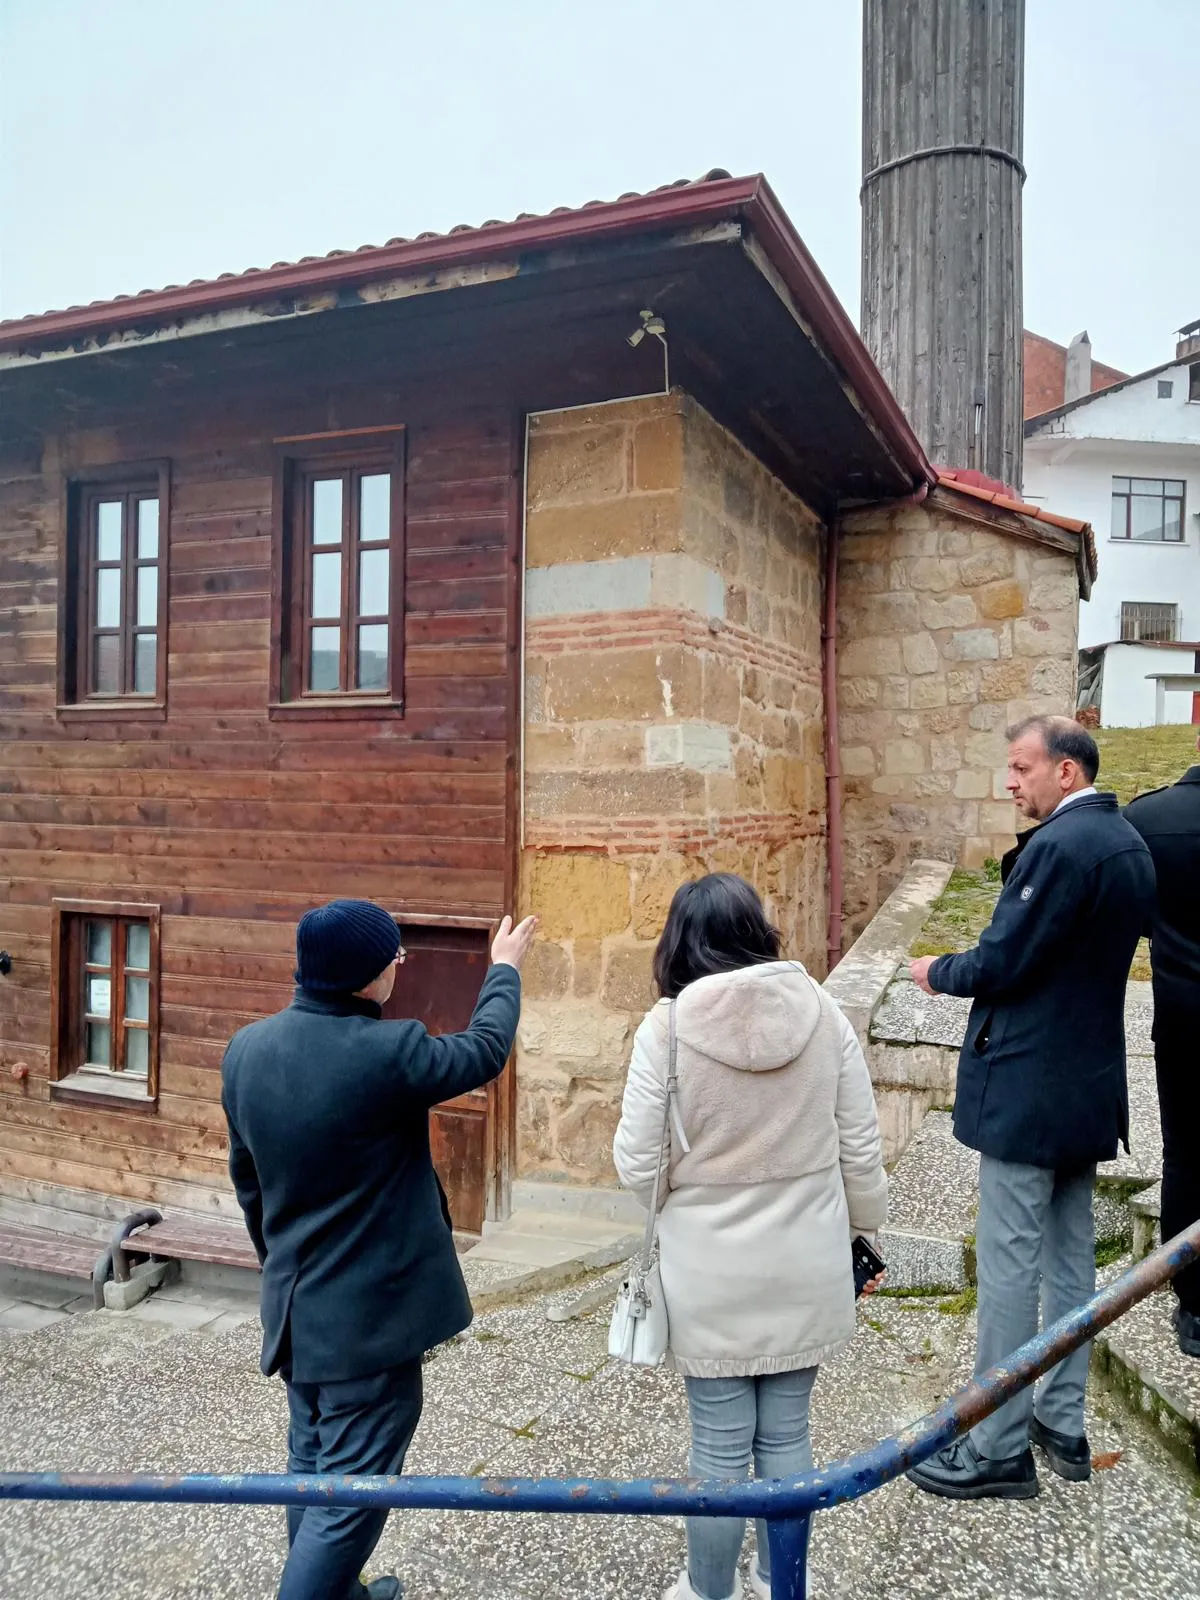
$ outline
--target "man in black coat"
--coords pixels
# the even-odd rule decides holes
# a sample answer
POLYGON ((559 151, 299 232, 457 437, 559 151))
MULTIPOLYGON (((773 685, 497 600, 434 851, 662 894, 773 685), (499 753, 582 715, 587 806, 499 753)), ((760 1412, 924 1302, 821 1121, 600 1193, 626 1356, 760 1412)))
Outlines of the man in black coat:
MULTIPOLYGON (((307 913, 297 928, 297 990, 287 1010, 238 1031, 228 1046, 221 1072, 233 1183, 262 1266, 263 1372, 283 1375, 289 1400, 289 1470, 298 1473, 399 1473, 421 1414, 421 1355, 467 1327, 473 1314, 453 1242, 449 1209, 431 1160, 428 1113, 434 1105, 482 1086, 500 1074, 512 1048, 520 1011, 520 967, 533 938, 533 918, 514 929, 506 917, 492 946, 492 964, 466 1032, 431 1038, 419 1022, 380 1020, 404 955, 396 920, 370 902, 340 900, 307 913)), ((402 1588, 393 1576, 363 1586, 359 1573, 382 1533, 386 1512, 318 1505, 288 1511, 289 1550, 279 1600, 396 1600, 402 1588)))
MULTIPOLYGON (((1150 928, 1154 1010, 1154 1044, 1163 1147, 1161 1226, 1163 1240, 1170 1239, 1200 1217, 1200 885, 1200 767, 1192 766, 1176 784, 1138 797, 1126 809, 1125 816, 1145 840, 1155 862, 1158 890, 1154 916, 1150 928)), ((1173 1286, 1178 1301, 1174 1317, 1179 1347, 1185 1355, 1200 1359, 1200 1267, 1198 1263, 1176 1276, 1173 1286)))
MULTIPOLYGON (((1002 864, 1003 887, 991 924, 972 951, 912 962, 912 977, 925 991, 975 997, 959 1062, 954 1112, 955 1137, 981 1153, 977 1231, 978 1331, 976 1374, 1000 1361, 1038 1332, 1039 1301, 1046 1326, 1090 1298, 1095 1288, 1093 1189, 1097 1162, 1115 1157, 1119 1141, 1129 1142, 1124 1017, 1126 984, 1136 944, 1154 899, 1154 869, 1144 841, 1121 815, 1114 795, 1095 791, 1100 753, 1089 733, 1068 718, 1035 717, 1010 730, 1008 787, 1022 813, 1042 824, 1022 836, 1002 864)), ((922 1489, 955 1498, 1027 1498, 1039 1493, 1031 1437, 1061 1476, 1078 1481, 1090 1476, 1091 1456, 1083 1425, 1088 1353, 1086 1346, 1051 1371, 1037 1393, 1025 1389, 955 1444, 908 1474, 922 1489)))

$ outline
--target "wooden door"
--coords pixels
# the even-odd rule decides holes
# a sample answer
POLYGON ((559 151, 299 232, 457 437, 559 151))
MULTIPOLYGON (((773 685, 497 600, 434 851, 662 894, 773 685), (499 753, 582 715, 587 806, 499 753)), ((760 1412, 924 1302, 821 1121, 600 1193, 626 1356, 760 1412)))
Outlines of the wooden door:
MULTIPOLYGON (((401 934, 407 957, 398 971, 395 990, 383 1013, 391 1019, 416 1018, 434 1035, 466 1029, 488 968, 489 928, 418 925, 401 920, 401 934)), ((502 1179, 504 1132, 503 1098, 509 1085, 503 1080, 440 1105, 431 1113, 431 1143, 435 1165, 447 1194, 455 1232, 480 1234, 485 1217, 495 1215, 502 1179)))

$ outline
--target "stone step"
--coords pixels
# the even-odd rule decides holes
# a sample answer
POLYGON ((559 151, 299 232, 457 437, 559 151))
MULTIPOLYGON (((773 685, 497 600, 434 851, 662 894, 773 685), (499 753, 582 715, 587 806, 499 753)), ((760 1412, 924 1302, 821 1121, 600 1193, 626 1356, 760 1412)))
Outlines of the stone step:
MULTIPOLYGON (((483 1238, 461 1257, 474 1304, 480 1306, 514 1293, 547 1287, 626 1260, 641 1244, 645 1213, 637 1207, 631 1219, 615 1219, 584 1210, 586 1199, 576 1208, 560 1200, 552 1210, 520 1205, 503 1223, 486 1223, 483 1238)), ((536 1189, 565 1188, 540 1184, 536 1189)))
POLYGON ((512 1188, 512 1208, 514 1212, 527 1210, 542 1213, 562 1212, 568 1214, 580 1214, 609 1221, 627 1223, 636 1228, 644 1226, 645 1212, 635 1198, 626 1191, 614 1188, 578 1185, 526 1179, 514 1182, 512 1188))
MULTIPOLYGON (((1142 1301, 1097 1336, 1093 1349, 1093 1365, 1134 1411, 1149 1421, 1176 1457, 1194 1470, 1200 1468, 1200 1360, 1182 1355, 1171 1319, 1176 1299, 1168 1287, 1142 1301)), ((1132 1258, 1126 1258, 1100 1273, 1105 1283, 1128 1268, 1132 1258)))
POLYGON ((1129 1208, 1133 1217, 1132 1253, 1135 1260, 1144 1258, 1161 1243, 1161 1180, 1132 1196, 1129 1201, 1129 1208))

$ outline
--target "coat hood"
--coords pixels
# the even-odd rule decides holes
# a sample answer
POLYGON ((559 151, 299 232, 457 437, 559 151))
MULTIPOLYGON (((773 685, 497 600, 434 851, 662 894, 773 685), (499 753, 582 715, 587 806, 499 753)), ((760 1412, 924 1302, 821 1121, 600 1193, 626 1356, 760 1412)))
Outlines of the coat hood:
POLYGON ((676 1025, 678 1038, 692 1050, 732 1068, 755 1072, 776 1070, 795 1060, 808 1045, 821 1015, 821 990, 799 962, 770 962, 699 979, 684 990, 677 999, 676 1025))

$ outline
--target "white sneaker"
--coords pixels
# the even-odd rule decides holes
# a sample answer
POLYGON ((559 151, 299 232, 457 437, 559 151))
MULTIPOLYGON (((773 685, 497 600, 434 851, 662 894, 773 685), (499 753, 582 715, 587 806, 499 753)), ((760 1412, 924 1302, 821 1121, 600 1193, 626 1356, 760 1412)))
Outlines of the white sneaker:
MULTIPOLYGON (((662 1600, 701 1600, 692 1586, 686 1567, 676 1581, 664 1592, 662 1600)), ((735 1589, 727 1600, 740 1600, 739 1592, 735 1589)))

